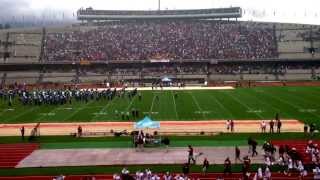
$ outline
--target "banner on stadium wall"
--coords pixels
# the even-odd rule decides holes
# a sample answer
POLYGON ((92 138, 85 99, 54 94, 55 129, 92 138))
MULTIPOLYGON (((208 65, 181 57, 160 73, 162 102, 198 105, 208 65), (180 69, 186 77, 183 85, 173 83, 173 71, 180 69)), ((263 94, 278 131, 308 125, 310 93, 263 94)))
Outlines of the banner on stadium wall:
POLYGON ((90 61, 86 60, 80 60, 80 65, 90 65, 90 61))
POLYGON ((160 63, 158 62, 163 63, 169 63, 170 61, 171 60, 163 59, 159 60, 155 59, 150 60, 151 63, 160 63))

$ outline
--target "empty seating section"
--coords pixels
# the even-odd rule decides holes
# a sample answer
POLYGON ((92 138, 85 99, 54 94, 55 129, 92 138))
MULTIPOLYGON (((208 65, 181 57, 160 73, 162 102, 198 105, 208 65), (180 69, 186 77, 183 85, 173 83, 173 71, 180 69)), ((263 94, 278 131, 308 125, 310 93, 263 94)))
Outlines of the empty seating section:
POLYGON ((30 154, 35 150, 39 148, 39 145, 37 144, 29 143, 31 144, 23 143, 21 144, 0 144, 0 168, 11 168, 15 167, 18 163, 30 154))

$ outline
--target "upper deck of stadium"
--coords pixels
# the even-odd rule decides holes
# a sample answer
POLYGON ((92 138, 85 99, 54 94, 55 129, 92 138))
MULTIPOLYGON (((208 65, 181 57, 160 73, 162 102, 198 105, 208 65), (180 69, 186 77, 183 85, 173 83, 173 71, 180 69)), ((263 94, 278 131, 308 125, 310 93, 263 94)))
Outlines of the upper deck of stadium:
POLYGON ((166 19, 171 18, 175 19, 180 18, 234 18, 242 18, 242 11, 240 7, 231 7, 229 8, 204 9, 188 10, 151 10, 147 11, 141 10, 95 10, 91 8, 79 9, 77 13, 77 20, 86 20, 88 21, 93 20, 112 20, 135 19, 166 19))

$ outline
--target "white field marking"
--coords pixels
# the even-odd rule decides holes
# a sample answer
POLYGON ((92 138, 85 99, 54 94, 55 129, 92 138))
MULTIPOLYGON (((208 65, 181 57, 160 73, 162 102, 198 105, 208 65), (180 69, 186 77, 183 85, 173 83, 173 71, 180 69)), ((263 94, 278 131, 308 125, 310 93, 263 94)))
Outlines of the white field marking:
MULTIPOLYGON (((302 107, 288 102, 287 101, 280 98, 276 96, 266 93, 266 94, 275 99, 277 99, 282 102, 289 105, 289 106, 293 107, 298 110, 300 109, 304 109, 302 107)), ((315 116, 320 117, 320 116, 313 112, 308 112, 314 115, 315 116)))
POLYGON ((126 109, 126 111, 130 111, 129 110, 137 95, 136 95, 132 98, 131 99, 131 100, 129 104, 126 109))
POLYGON ((231 116, 232 117, 228 119, 234 119, 234 117, 232 113, 230 112, 232 111, 230 111, 217 99, 214 95, 210 94, 209 97, 215 100, 220 107, 226 111, 224 112, 228 112, 231 116))
MULTIPOLYGON (((187 86, 185 87, 180 88, 178 87, 163 87, 163 89, 162 90, 158 87, 157 89, 153 89, 153 91, 163 91, 177 90, 181 91, 188 90, 231 90, 235 89, 234 87, 230 86, 215 87, 211 87, 193 86, 187 86)), ((139 91, 152 91, 152 87, 137 87, 138 92, 139 91)), ((96 90, 101 91, 106 90, 109 88, 99 88, 96 90)), ((128 90, 134 90, 136 87, 129 87, 125 89, 128 90)), ((117 88, 117 90, 121 90, 123 88, 117 88)), ((114 89, 113 87, 112 89, 114 89)))
POLYGON ((172 91, 171 90, 171 94, 173 99, 174 107, 176 118, 176 119, 180 119, 179 118, 177 111, 175 98, 172 91))
POLYGON ((68 108, 60 108, 63 110, 71 110, 75 108, 70 107, 66 107, 68 108))
POLYGON ((213 111, 196 111, 193 113, 198 114, 209 114, 213 111))
POLYGON ((48 113, 39 113, 39 115, 44 116, 55 116, 57 114, 55 113, 50 112, 48 113))
POLYGON ((9 122, 18 118, 24 115, 37 109, 39 109, 39 107, 34 107, 34 106, 30 108, 29 107, 27 111, 22 111, 24 112, 20 113, 13 117, 9 119, 8 118, 6 122, 9 122))
POLYGON ((159 114, 159 112, 143 112, 143 114, 159 114))
MULTIPOLYGON (((243 106, 247 108, 248 110, 253 109, 251 108, 247 105, 243 103, 236 97, 229 94, 229 96, 235 100, 243 106)), ((254 113, 262 119, 265 119, 258 113, 256 112, 254 113)))
POLYGON ((316 112, 318 110, 316 109, 299 109, 299 112, 307 112, 311 113, 312 112, 316 112))
POLYGON ((106 112, 94 112, 96 113, 91 113, 95 116, 104 116, 109 114, 106 112))
POLYGON ((4 114, 6 112, 11 111, 15 111, 15 109, 9 108, 7 109, 5 109, 1 111, 0 115, 4 114))
POLYGON ((250 109, 245 112, 252 113, 261 113, 264 112, 260 109, 255 109, 257 110, 251 109, 250 109))
MULTIPOLYGON (((198 105, 198 101, 197 101, 192 93, 193 92, 189 92, 189 93, 192 97, 193 101, 194 101, 198 108, 198 110, 202 112, 203 111, 199 104, 198 105)), ((201 113, 204 119, 206 119, 205 114, 201 113)))
POLYGON ((156 96, 154 94, 153 97, 152 103, 150 108, 149 113, 151 113, 153 108, 154 102, 156 96))
MULTIPOLYGON (((267 103, 264 101, 260 101, 258 100, 260 99, 255 96, 251 96, 253 97, 262 104, 264 104, 264 105, 269 107, 275 111, 273 112, 277 112, 280 110, 278 109, 277 109, 268 103, 267 103)), ((285 112, 281 112, 285 115, 289 116, 291 115, 289 115, 285 112)), ((257 91, 255 88, 254 91, 257 91)))
POLYGON ((66 116, 62 119, 63 121, 70 118, 83 109, 85 109, 83 108, 93 103, 95 101, 91 101, 88 103, 84 103, 78 108, 67 116, 66 116))
POLYGON ((106 109, 115 101, 117 97, 115 97, 112 101, 111 99, 111 103, 109 99, 107 102, 107 105, 103 106, 102 107, 102 108, 99 112, 98 114, 94 115, 91 119, 91 121, 97 117, 97 116, 101 116, 102 114, 106 113, 105 115, 108 113, 104 111, 106 110, 104 109, 106 109))

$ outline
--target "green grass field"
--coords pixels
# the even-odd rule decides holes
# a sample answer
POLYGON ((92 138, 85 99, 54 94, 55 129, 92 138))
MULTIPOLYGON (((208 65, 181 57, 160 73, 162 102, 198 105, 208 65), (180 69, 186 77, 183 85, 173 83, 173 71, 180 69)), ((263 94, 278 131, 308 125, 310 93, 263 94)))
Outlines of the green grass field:
POLYGON ((178 97, 174 98, 175 91, 141 91, 142 97, 142 102, 136 97, 131 100, 127 98, 116 98, 109 102, 106 100, 97 101, 93 100, 88 103, 76 103, 74 100, 72 105, 55 106, 51 105, 35 106, 31 105, 23 106, 16 100, 12 107, 8 107, 7 102, 1 101, 0 110, 0 123, 16 123, 39 122, 70 122, 121 121, 121 117, 116 115, 115 111, 122 112, 130 111, 133 108, 139 109, 141 114, 141 119, 145 115, 149 115, 156 120, 203 120, 226 119, 269 119, 274 118, 276 112, 279 112, 281 118, 301 120, 308 123, 313 122, 317 123, 320 118, 320 87, 258 87, 254 88, 240 88, 233 90, 210 90, 176 91, 178 97), (156 95, 159 96, 159 101, 156 100, 156 95))

